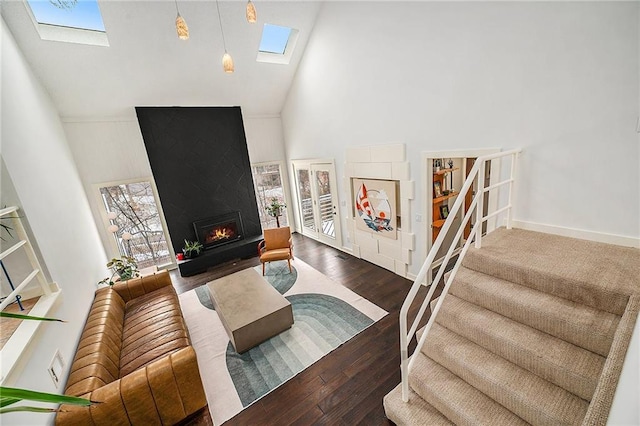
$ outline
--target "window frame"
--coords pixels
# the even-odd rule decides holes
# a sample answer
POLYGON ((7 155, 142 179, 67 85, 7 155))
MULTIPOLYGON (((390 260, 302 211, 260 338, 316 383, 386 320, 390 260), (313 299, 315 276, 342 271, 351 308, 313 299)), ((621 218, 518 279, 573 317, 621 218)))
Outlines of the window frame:
POLYGON ((106 238, 104 246, 108 258, 115 258, 123 256, 119 250, 118 245, 113 234, 109 233, 107 228, 110 224, 100 190, 101 188, 115 186, 146 182, 150 183, 165 239, 169 250, 170 262, 162 265, 157 265, 159 269, 167 269, 169 270, 177 268, 177 263, 176 256, 168 230, 168 228, 156 185, 152 176, 135 178, 98 183, 93 185, 101 221, 100 225, 106 238))
MULTIPOLYGON (((286 163, 282 160, 278 160, 274 161, 270 161, 254 163, 251 163, 252 174, 252 178, 254 185, 254 191, 256 198, 256 203, 258 196, 254 177, 253 176, 253 171, 254 167, 261 167, 273 165, 277 165, 279 169, 281 182, 282 184, 284 196, 284 201, 287 206, 285 210, 287 220, 287 224, 293 232, 296 228, 295 224, 294 217, 291 211, 291 202, 292 200, 290 190, 290 182, 288 177, 286 163)), ((259 204, 258 206, 259 210, 261 207, 259 204)), ((263 224, 261 223, 261 229, 263 224)))
MULTIPOLYGON (((284 53, 280 54, 276 53, 264 52, 260 51, 258 46, 258 52, 256 60, 258 62, 266 63, 283 64, 289 64, 290 62, 297 43, 299 35, 299 30, 289 27, 287 27, 291 30, 284 53)), ((271 25, 283 26, 284 25, 270 24, 271 25)), ((264 32, 264 26, 263 29, 264 32)))
POLYGON ((36 18, 27 0, 23 0, 22 2, 41 40, 52 41, 109 47, 109 43, 105 27, 105 31, 93 30, 49 24, 40 23, 36 18))

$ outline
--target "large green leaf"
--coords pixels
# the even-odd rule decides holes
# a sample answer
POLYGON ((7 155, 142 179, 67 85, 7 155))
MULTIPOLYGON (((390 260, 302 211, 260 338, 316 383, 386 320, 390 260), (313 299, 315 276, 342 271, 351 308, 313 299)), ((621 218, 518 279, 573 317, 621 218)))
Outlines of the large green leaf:
POLYGON ((54 403, 59 403, 86 406, 92 405, 92 401, 82 398, 75 397, 28 390, 8 387, 0 387, 0 396, 3 398, 12 398, 20 400, 27 400, 54 403))
POLYGON ((15 319, 30 320, 49 321, 66 322, 66 321, 54 318, 39 317, 27 315, 11 313, 7 312, 0 312, 0 317, 13 318, 15 319))
POLYGON ((4 397, 0 398, 0 408, 3 407, 10 405, 19 401, 20 401, 20 399, 14 398, 9 398, 2 396, 4 397))

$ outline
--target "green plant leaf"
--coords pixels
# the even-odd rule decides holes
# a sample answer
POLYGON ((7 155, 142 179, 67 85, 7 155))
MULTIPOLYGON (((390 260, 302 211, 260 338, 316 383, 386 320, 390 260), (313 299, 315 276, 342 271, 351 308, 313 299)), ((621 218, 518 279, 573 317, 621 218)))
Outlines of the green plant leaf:
POLYGON ((5 408, 0 409, 0 414, 12 412, 31 412, 48 413, 60 411, 60 410, 53 408, 36 407, 30 406, 19 406, 15 407, 5 408))
POLYGON ((50 321, 61 322, 66 322, 66 321, 54 318, 39 317, 27 315, 18 314, 6 312, 0 312, 0 317, 12 318, 16 319, 29 320, 50 321))
POLYGON ((91 405, 93 402, 87 399, 70 396, 33 391, 24 389, 5 387, 0 387, 0 397, 5 398, 23 399, 27 400, 52 403, 56 403, 76 405, 87 406, 91 405))
POLYGON ((14 398, 13 398, 4 397, 0 398, 0 408, 3 407, 13 404, 20 401, 20 399, 14 398))

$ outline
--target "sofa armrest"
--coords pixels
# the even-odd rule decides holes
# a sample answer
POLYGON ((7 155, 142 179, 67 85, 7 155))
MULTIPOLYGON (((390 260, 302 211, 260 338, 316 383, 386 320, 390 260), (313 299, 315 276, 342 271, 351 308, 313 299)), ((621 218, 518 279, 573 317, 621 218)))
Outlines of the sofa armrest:
POLYGON ((148 275, 130 279, 126 281, 120 282, 113 285, 113 289, 122 297, 125 303, 131 300, 161 288, 173 285, 168 271, 165 270, 151 275, 148 275))
POLYGON ((194 348, 189 346, 156 361, 124 377, 95 390, 84 397, 98 402, 89 407, 62 405, 56 419, 56 425, 81 425, 174 424, 207 405, 206 399, 199 372, 194 348))

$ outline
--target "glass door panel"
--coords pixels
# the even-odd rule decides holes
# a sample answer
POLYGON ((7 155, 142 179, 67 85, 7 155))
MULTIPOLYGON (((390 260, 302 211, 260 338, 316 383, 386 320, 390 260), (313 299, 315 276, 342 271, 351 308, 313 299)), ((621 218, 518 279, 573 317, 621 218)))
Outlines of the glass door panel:
POLYGON ((285 192, 282 183, 282 175, 279 163, 252 165, 252 171, 258 204, 261 223, 263 229, 289 226, 287 214, 283 211, 282 215, 277 217, 271 216, 267 211, 267 207, 275 200, 281 204, 287 205, 285 197, 285 192))
POLYGON ((315 232, 316 230, 314 216, 313 201, 311 191, 311 186, 309 170, 305 169, 296 169, 300 206, 303 228, 315 232))
POLYGON ((331 181, 329 171, 327 170, 314 170, 314 174, 316 186, 320 224, 319 229, 322 233, 324 235, 335 239, 335 226, 334 224, 335 208, 332 197, 331 181))

